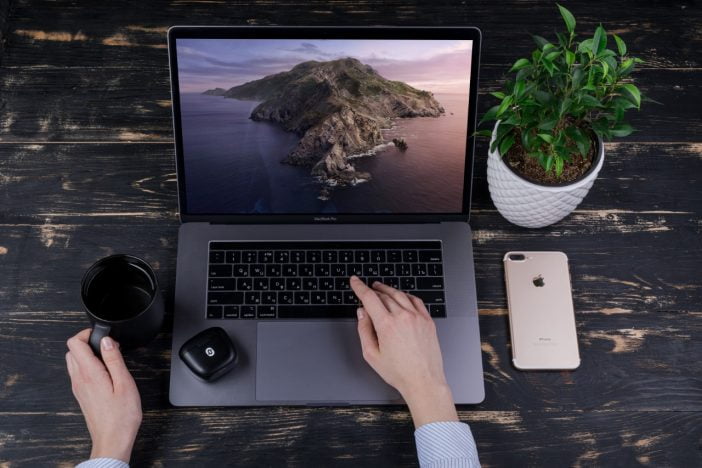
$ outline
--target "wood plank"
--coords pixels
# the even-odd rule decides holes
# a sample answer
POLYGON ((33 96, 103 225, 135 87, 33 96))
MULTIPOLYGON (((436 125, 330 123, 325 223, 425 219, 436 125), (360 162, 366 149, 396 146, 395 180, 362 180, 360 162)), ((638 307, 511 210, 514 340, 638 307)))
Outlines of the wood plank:
POLYGON ((0 66, 2 63, 2 58, 5 47, 6 49, 7 38, 7 34, 9 27, 10 4, 10 0, 0 0, 0 66))
MULTIPOLYGON (((132 458, 132 466, 294 466, 417 466, 410 417, 403 409, 353 408, 283 408, 257 408, 153 411, 147 409, 132 458)), ((656 412, 566 411, 555 414, 537 411, 461 411, 460 418, 470 424, 477 443, 482 466, 700 466, 702 458, 697 447, 702 431, 698 412, 656 412)), ((72 465, 85 459, 91 449, 88 434, 76 403, 67 403, 64 411, 57 413, 43 411, 0 413, 0 427, 13 427, 13 433, 3 439, 2 459, 21 465, 72 465)))

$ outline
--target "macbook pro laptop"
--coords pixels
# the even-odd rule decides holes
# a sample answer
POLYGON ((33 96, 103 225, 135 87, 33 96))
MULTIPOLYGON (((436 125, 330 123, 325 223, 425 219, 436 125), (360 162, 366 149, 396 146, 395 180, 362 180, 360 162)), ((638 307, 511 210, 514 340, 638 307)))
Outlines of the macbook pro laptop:
POLYGON ((357 300, 349 286, 349 277, 355 274, 370 284, 377 280, 422 298, 436 323, 447 379, 457 403, 479 403, 485 398, 469 218, 480 41, 477 28, 356 27, 177 27, 168 32, 180 217, 169 399, 176 406, 400 404, 400 395, 377 376, 362 357, 356 318, 357 300), (236 368, 210 384, 197 379, 177 356, 181 345, 199 332, 214 325, 225 329, 239 352, 236 368))

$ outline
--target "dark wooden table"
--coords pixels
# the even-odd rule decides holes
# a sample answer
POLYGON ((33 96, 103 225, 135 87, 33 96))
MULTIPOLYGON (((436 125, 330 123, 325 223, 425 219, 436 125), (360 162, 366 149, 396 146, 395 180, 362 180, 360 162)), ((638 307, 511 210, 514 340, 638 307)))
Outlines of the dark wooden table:
MULTIPOLYGON (((477 145, 472 218, 486 391, 484 404, 459 408, 461 419, 471 424, 484 466, 634 466, 702 466, 702 217, 702 15, 699 2, 627 2, 565 2, 577 18, 579 32, 591 34, 598 22, 627 41, 630 51, 647 61, 635 77, 644 92, 664 105, 647 105, 630 119, 639 132, 606 145, 606 162, 592 191, 575 213, 550 228, 529 231, 509 224, 496 211, 486 190, 486 143, 477 145), (511 366, 501 256, 510 249, 563 250, 570 256, 582 365, 576 372, 528 373, 511 366)), ((486 93, 498 87, 511 62, 532 50, 529 33, 549 35, 563 26, 553 1, 472 2, 349 1, 299 2, 113 2, 0 0, 0 466, 71 464, 87 457, 91 443, 78 405, 73 398, 64 365, 65 339, 87 325, 78 294, 81 273, 96 259, 114 252, 130 252, 144 257, 156 267, 167 296, 172 303, 178 222, 165 31, 173 24, 476 25, 484 30, 480 110, 493 104, 486 93)), ((141 391, 145 416, 133 456, 133 466, 226 465, 257 466, 392 466, 416 464, 411 419, 403 407, 173 409, 167 401, 171 315, 161 335, 150 347, 129 353, 126 358, 141 391)))

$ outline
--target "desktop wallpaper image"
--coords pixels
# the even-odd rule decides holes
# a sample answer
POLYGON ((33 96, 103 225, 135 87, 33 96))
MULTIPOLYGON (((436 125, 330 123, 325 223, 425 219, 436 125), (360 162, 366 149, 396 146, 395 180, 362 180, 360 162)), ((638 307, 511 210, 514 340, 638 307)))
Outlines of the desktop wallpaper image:
POLYGON ((244 214, 249 213, 438 213, 461 212, 462 205, 470 77, 471 41, 426 40, 177 39, 177 48, 187 205, 190 213, 244 214))

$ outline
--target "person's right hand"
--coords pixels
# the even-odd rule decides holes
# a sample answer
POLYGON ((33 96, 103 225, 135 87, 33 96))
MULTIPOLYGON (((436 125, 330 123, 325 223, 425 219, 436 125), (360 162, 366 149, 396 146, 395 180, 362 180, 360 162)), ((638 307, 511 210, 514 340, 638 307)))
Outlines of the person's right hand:
POLYGON ((126 367, 116 342, 109 337, 102 338, 101 345, 102 361, 95 356, 88 343, 91 330, 85 329, 67 341, 69 350, 66 354, 66 362, 71 381, 73 393, 79 404, 86 421, 92 440, 91 458, 112 458, 129 463, 131 452, 142 418, 142 414, 140 397, 134 380, 126 367))
POLYGON ((458 420, 450 389, 445 378, 440 347, 434 322, 421 299, 378 282, 374 283, 372 289, 367 286, 356 276, 352 276, 350 282, 351 287, 364 306, 358 309, 358 328, 364 359, 387 383, 398 390, 409 406, 416 427, 432 422, 458 420))

